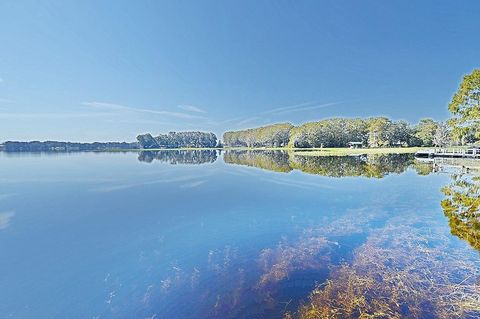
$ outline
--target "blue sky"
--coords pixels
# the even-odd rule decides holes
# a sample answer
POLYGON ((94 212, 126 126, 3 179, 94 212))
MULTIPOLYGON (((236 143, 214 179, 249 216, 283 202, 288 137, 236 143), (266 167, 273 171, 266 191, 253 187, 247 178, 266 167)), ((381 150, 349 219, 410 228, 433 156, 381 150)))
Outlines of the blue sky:
POLYGON ((0 140, 49 139, 79 141, 133 140, 138 133, 151 132, 155 134, 172 130, 206 130, 220 134, 227 130, 288 121, 295 124, 334 116, 361 117, 382 115, 414 122, 427 116, 441 121, 448 117, 447 106, 463 75, 480 66, 480 1, 341 1, 226 1, 12 1, 0 2, 0 140))

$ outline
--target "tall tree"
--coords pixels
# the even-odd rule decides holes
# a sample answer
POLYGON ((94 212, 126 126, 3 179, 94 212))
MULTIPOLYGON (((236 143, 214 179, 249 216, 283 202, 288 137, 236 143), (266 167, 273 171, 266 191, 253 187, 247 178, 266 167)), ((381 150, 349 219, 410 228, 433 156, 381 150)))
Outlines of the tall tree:
POLYGON ((407 122, 403 121, 399 121, 391 123, 388 129, 388 144, 391 146, 409 146, 412 134, 412 130, 410 126, 407 122))
POLYGON ((388 118, 382 117, 378 117, 376 118, 372 118, 368 120, 369 125, 368 128, 368 145, 371 147, 384 147, 390 144, 390 136, 392 122, 388 118))
POLYGON ((202 147, 209 148, 215 147, 217 144, 217 138, 214 133, 200 132, 170 132, 167 134, 161 134, 156 137, 154 137, 150 134, 137 135, 137 140, 141 148, 145 149, 162 148, 179 148, 183 147, 200 148, 202 147))
POLYGON ((422 119, 415 128, 415 135, 414 133, 415 138, 419 139, 419 144, 425 146, 433 146, 433 140, 439 125, 438 123, 431 119, 422 119))
POLYGON ((289 141, 290 130, 294 127, 289 123, 280 123, 257 128, 238 131, 225 132, 223 136, 224 145, 232 147, 244 146, 253 147, 282 147, 287 145, 289 141))
POLYGON ((444 147, 450 144, 450 139, 448 125, 445 123, 438 123, 437 128, 432 141, 433 145, 441 147, 444 147))
POLYGON ((453 116, 448 122, 452 129, 452 134, 462 145, 469 141, 468 139, 472 138, 476 140, 480 139, 480 69, 475 69, 472 73, 465 76, 458 90, 452 99, 448 107, 453 116))

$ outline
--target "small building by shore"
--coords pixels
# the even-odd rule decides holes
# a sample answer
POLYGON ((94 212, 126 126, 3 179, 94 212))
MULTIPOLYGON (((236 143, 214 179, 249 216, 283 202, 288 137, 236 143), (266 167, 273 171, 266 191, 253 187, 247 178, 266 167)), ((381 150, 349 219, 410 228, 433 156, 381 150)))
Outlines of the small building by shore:
POLYGON ((354 149, 361 148, 363 147, 363 142, 353 141, 352 142, 348 142, 348 146, 351 148, 356 148, 354 149))

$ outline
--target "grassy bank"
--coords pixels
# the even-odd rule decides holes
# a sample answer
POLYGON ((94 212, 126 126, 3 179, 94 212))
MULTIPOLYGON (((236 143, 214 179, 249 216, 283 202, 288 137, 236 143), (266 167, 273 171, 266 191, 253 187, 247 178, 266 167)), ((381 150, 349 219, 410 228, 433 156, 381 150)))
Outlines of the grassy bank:
POLYGON ((295 151, 294 149, 296 155, 309 156, 345 156, 349 155, 370 154, 403 154, 414 153, 420 150, 428 148, 422 147, 403 147, 401 148, 362 148, 358 149, 344 148, 327 148, 311 150, 303 150, 295 151))

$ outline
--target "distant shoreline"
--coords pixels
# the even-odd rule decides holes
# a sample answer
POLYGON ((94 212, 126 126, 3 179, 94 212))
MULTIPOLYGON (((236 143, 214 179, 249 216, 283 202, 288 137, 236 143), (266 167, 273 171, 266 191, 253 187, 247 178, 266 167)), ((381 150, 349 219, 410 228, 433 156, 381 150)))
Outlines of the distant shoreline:
POLYGON ((293 152, 298 155, 307 156, 327 156, 350 155, 373 154, 397 154, 414 153, 420 150, 429 149, 426 147, 419 147, 377 148, 303 148, 273 147, 255 147, 251 148, 247 147, 226 147, 222 148, 172 148, 150 149, 139 149, 133 151, 166 151, 181 150, 185 151, 200 150, 222 150, 226 151, 230 150, 237 151, 280 151, 293 152))

